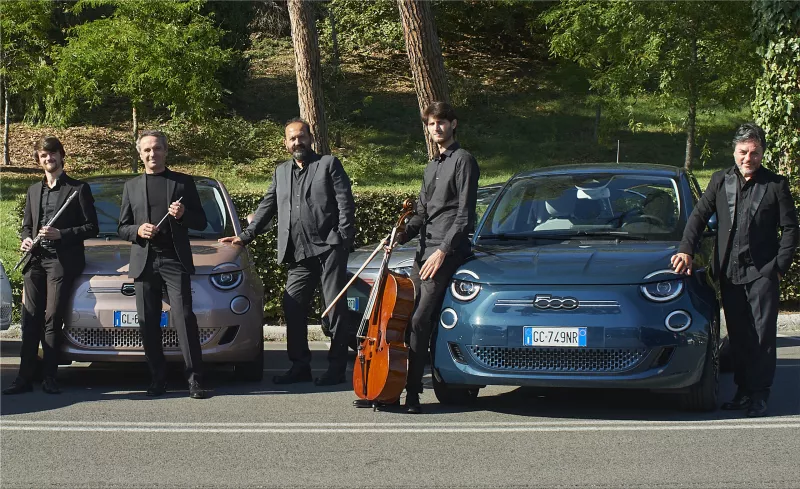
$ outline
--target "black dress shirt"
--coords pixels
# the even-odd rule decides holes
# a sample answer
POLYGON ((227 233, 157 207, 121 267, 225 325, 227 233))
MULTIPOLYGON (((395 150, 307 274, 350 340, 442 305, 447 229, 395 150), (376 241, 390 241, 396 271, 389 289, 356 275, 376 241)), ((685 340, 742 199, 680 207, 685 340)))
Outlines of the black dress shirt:
POLYGON ((437 157, 430 161, 425 170, 416 210, 416 214, 407 225, 406 232, 407 241, 419 234, 420 238, 419 252, 424 260, 437 248, 446 254, 460 253, 468 254, 471 248, 468 236, 475 231, 478 180, 480 172, 475 158, 455 142, 437 157))
POLYGON ((749 181, 745 180, 737 168, 734 170, 738 183, 736 209, 731 236, 730 251, 726 268, 726 277, 734 284, 746 284, 758 279, 761 275, 753 264, 751 256, 748 230, 750 226, 750 212, 753 188, 757 181, 760 169, 755 172, 749 181))
MULTIPOLYGON (((40 220, 38 224, 38 230, 47 224, 58 211, 58 204, 61 194, 64 190, 63 180, 66 174, 62 171, 52 188, 49 187, 45 176, 43 179, 42 192, 40 203, 40 220)), ((53 241, 46 239, 40 240, 41 249, 37 254, 43 257, 52 258, 56 257, 56 250, 53 241)))
MULTIPOLYGON (((168 211, 167 179, 165 177, 165 172, 154 174, 145 174, 150 221, 153 224, 157 224, 165 216, 168 211)), ((151 247, 154 251, 161 252, 167 251, 171 253, 174 249, 172 234, 169 222, 165 220, 159 228, 157 233, 150 239, 150 243, 151 247)))
POLYGON ((290 200, 291 204, 290 217, 290 238, 288 245, 286 256, 293 256, 295 262, 314 256, 308 244, 311 240, 307 227, 306 220, 302 219, 302 214, 304 206, 301 205, 302 200, 306 194, 308 187, 306 182, 308 173, 307 166, 300 167, 295 160, 292 165, 291 187, 292 187, 290 200))

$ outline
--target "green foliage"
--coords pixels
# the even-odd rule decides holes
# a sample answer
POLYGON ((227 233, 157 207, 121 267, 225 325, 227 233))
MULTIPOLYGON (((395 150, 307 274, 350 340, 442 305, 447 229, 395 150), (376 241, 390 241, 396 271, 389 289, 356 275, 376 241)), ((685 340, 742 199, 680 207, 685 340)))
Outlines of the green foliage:
POLYGON ((10 95, 18 97, 30 120, 35 120, 42 97, 47 68, 46 60, 49 49, 49 42, 47 36, 54 4, 48 0, 3 2, 0 12, 0 75, 10 95))
MULTIPOLYGON (((339 49, 345 52, 369 55, 376 51, 402 51, 404 47, 403 33, 396 2, 392 0, 378 0, 366 2, 359 0, 331 0, 326 7, 333 13, 335 20, 339 49)), ((320 44, 330 53, 331 47, 331 26, 329 17, 325 16, 318 19, 318 24, 320 31, 320 44)))
POLYGON ((750 12, 738 2, 650 2, 628 1, 611 2, 591 1, 584 2, 566 1, 558 4, 543 14, 541 19, 551 32, 550 43, 551 54, 572 60, 589 70, 592 91, 610 101, 646 93, 657 95, 666 107, 681 107, 688 113, 692 103, 701 108, 716 105, 728 108, 738 107, 750 98, 755 75, 752 68, 756 62, 755 48, 749 36, 750 12))
MULTIPOLYGON (((356 203, 356 247, 377 243, 381 239, 386 236, 396 222, 401 212, 402 202, 407 198, 417 198, 408 192, 361 192, 354 195, 356 203)), ((272 319, 283 318, 281 300, 287 276, 287 267, 277 264, 277 231, 273 226, 268 232, 260 236, 248 246, 255 259, 257 271, 263 281, 265 290, 265 302, 264 317, 272 319)), ((263 197, 263 193, 253 193, 233 192, 231 196, 239 216, 243 218, 249 213, 253 212, 263 197)), ((319 317, 321 311, 316 310, 310 315, 319 317)), ((246 226, 246 222, 242 222, 242 227, 246 226)))
POLYGON ((54 122, 64 124, 75 117, 83 104, 91 108, 112 97, 123 97, 134 107, 139 107, 146 102, 169 110, 172 116, 182 115, 193 120, 208 118, 219 106, 223 88, 217 78, 217 73, 231 57, 230 50, 219 47, 223 33, 211 20, 201 14, 202 0, 177 1, 115 0, 81 0, 74 7, 75 12, 94 7, 114 7, 113 15, 81 24, 70 30, 66 45, 55 50, 56 74, 54 92, 49 101, 48 110, 54 122))
MULTIPOLYGON (((757 122, 766 131, 768 144, 764 160, 765 164, 775 169, 790 179, 796 207, 800 207, 800 3, 768 0, 751 3, 755 17, 754 35, 759 45, 758 50, 762 63, 762 73, 756 83, 756 94, 751 106, 757 122)), ((800 297, 800 254, 795 254, 793 265, 782 282, 781 299, 798 301, 800 297)))
POLYGON ((185 156, 191 161, 201 158, 211 159, 219 163, 228 162, 235 164, 249 163, 265 155, 280 155, 276 161, 280 161, 285 152, 282 135, 283 128, 270 121, 250 122, 238 116, 227 118, 210 118, 200 125, 182 117, 173 118, 163 126, 170 140, 170 154, 179 153, 174 156, 185 156), (173 152, 172 147, 178 150, 173 152))

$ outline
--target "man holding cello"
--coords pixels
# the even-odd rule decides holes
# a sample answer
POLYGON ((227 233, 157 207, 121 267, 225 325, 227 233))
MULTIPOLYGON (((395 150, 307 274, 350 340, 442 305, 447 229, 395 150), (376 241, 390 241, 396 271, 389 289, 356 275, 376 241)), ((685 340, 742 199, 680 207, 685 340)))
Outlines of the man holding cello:
POLYGON ((423 389, 422 379, 432 332, 438 321, 442 301, 453 274, 471 253, 470 233, 474 232, 479 171, 477 161, 455 141, 457 119, 453 108, 446 102, 434 102, 423 111, 422 118, 429 135, 437 145, 440 155, 431 160, 425 169, 415 214, 406 225, 405 232, 398 233, 397 241, 402 244, 419 235, 420 239, 411 276, 416 292, 414 312, 410 324, 410 337, 408 371, 406 386, 406 408, 408 413, 421 414, 420 395, 423 389))

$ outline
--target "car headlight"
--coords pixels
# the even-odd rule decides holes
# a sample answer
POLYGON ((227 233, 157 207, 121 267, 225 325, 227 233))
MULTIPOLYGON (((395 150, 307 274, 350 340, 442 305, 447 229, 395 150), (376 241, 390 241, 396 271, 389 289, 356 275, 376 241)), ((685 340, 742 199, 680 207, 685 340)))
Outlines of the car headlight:
POLYGON ((395 267, 390 268, 391 271, 404 276, 410 277, 412 272, 413 266, 413 260, 403 260, 395 267))
POLYGON ((229 272, 223 272, 210 275, 210 281, 215 287, 221 290, 229 290, 234 288, 241 284, 243 280, 243 271, 231 271, 229 272))
POLYGON ((473 300, 479 293, 481 289, 481 285, 479 283, 458 279, 454 279, 451 283, 451 292, 454 298, 461 301, 466 302, 473 300))
POLYGON ((670 301, 678 297, 682 292, 684 288, 684 283, 682 278, 648 283, 640 286, 640 289, 643 295, 648 299, 655 302, 665 302, 670 301))

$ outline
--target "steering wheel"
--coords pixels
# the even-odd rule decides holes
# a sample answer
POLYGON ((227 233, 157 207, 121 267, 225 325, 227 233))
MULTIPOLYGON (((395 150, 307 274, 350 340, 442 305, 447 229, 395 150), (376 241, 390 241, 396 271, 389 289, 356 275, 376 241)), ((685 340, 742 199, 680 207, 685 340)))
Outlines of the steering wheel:
POLYGON ((621 227, 624 227, 631 224, 639 222, 647 222, 662 227, 666 227, 665 222, 660 218, 653 215, 645 214, 641 214, 636 216, 635 216, 630 220, 623 223, 621 227))

